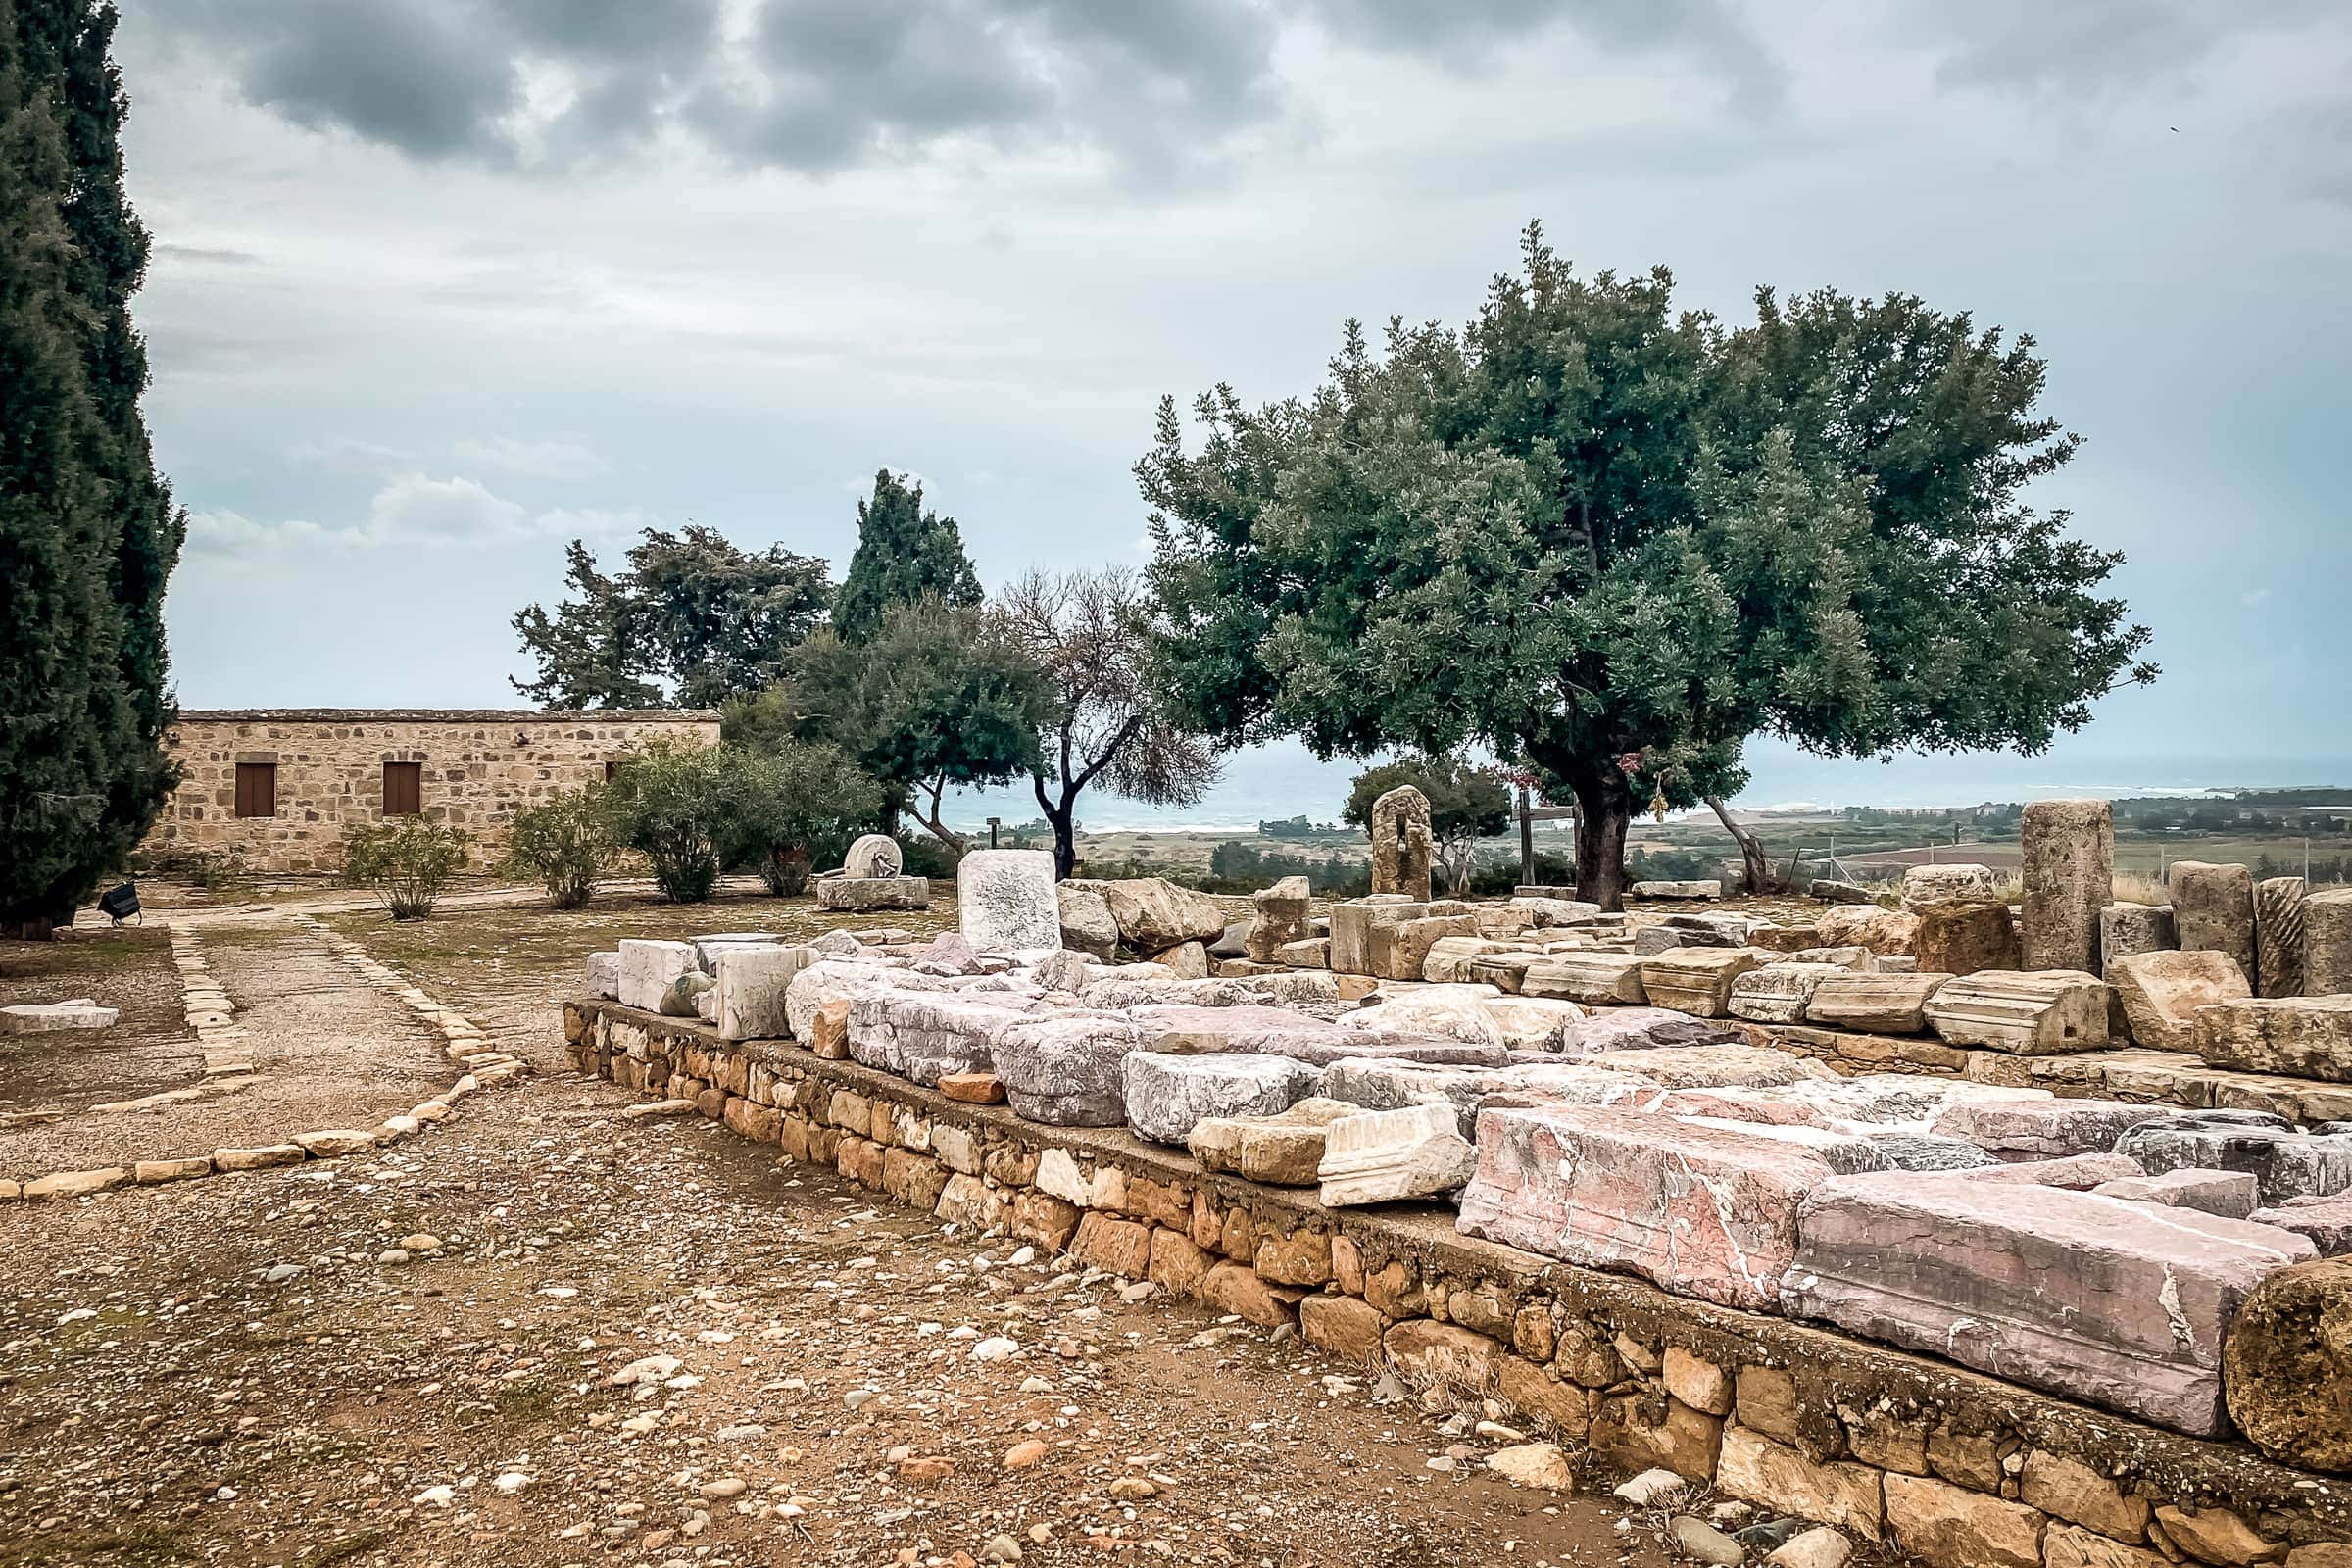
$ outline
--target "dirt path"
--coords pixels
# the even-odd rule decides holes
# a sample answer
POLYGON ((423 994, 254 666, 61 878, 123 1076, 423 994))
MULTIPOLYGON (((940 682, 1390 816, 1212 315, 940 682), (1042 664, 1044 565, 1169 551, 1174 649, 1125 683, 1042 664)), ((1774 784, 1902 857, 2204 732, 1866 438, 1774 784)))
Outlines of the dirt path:
MULTIPOLYGON (((340 1127, 369 1127, 434 1094, 456 1075, 434 1038, 396 1000, 375 989, 328 951, 318 934, 287 923, 218 929, 207 935, 206 952, 212 972, 235 1003, 253 1046, 258 1079, 240 1091, 143 1112, 82 1115, 0 1133, 0 1174, 18 1179, 48 1172, 209 1153, 216 1148, 278 1144, 294 1133, 340 1127)), ((86 1082, 81 1100, 128 1099, 160 1086, 128 1078, 113 1089, 86 1082)))
MULTIPOLYGON (((1612 1501, 1514 1490, 1477 1467, 1497 1439, 1469 1432, 1477 1411, 1439 1416, 1318 1352, 1174 1300, 1142 1298, 999 1240, 944 1234, 936 1221, 772 1158, 700 1120, 631 1119, 621 1091, 564 1074, 476 1098, 462 1118, 391 1152, 0 1213, 0 1564, 665 1563, 963 1563, 1008 1536, 1031 1565, 1130 1560, 1282 1565, 1658 1564, 1666 1560, 1612 1501), (1006 1454, 1033 1443, 1035 1462, 1008 1469, 1006 1454)), ((291 1026, 324 1013, 357 1049, 359 1016, 294 943, 223 949, 222 971, 291 1026)), ((368 1013, 365 1039, 406 1053, 389 1020, 368 1013)))

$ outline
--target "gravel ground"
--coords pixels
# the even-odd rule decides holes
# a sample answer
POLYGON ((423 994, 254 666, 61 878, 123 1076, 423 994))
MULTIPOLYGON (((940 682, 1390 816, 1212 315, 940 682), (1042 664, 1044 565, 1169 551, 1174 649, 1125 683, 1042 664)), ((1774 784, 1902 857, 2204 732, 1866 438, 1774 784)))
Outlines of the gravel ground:
POLYGON ((103 1031, 69 1030, 27 1035, 0 1035, 0 1113, 49 1107, 72 1109, 87 1103, 142 1095, 191 1082, 202 1072, 202 1052, 185 1030, 180 989, 166 929, 161 924, 75 932, 59 941, 44 943, 0 942, 0 1004, 48 1003, 87 997, 121 1011, 117 1024, 103 1031))
MULTIPOLYGON (((258 1080, 241 1091, 146 1112, 78 1116, 0 1133, 0 1174, 19 1181, 56 1171, 208 1153, 218 1147, 250 1147, 283 1142, 294 1133, 329 1128, 368 1127, 429 1097, 458 1076, 438 1042, 396 999, 377 990, 327 951, 317 934, 283 924, 204 932, 208 967, 241 1008, 238 1022, 255 1038, 258 1080)), ((88 1087, 84 1100, 128 1098, 171 1086, 115 1079, 88 1087)))

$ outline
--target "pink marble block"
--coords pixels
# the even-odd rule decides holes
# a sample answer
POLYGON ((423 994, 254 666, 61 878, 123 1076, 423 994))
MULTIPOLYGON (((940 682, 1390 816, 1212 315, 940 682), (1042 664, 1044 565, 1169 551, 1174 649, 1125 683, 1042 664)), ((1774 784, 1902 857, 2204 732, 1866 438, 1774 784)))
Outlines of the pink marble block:
POLYGON ((1782 1275, 1795 1253, 1797 1209, 1807 1191, 1834 1176, 1829 1162, 1801 1145, 1728 1127, 1696 1126, 1655 1114, 1602 1107, 1535 1105, 1482 1110, 1478 1122, 1478 1167, 1461 1202, 1458 1230, 1578 1264, 1635 1273, 1675 1294, 1746 1309, 1771 1310, 1779 1300, 1782 1275))
POLYGON ((1841 1178, 1817 1186, 1803 1206, 1800 1249, 1783 1283, 1785 1309, 1900 1348, 1941 1356, 2005 1379, 2202 1437, 2226 1429, 2221 1368, 2222 1345, 2238 1305, 2263 1277, 2277 1268, 2317 1255, 2311 1241, 2275 1227, 2056 1188, 1886 1172, 1841 1178))

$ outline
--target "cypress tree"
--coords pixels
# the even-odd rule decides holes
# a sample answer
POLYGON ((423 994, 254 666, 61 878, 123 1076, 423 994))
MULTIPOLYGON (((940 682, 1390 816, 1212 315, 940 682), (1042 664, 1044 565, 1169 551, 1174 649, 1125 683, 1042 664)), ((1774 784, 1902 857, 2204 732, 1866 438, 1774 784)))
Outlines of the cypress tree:
POLYGON ((74 905, 128 858, 175 780, 161 744, 173 710, 165 690, 164 590, 186 527, 155 468, 138 402, 148 380, 144 344, 129 318, 128 300, 143 279, 149 241, 124 196, 119 135, 128 104, 109 53, 117 12, 91 0, 0 0, 0 929, 36 936, 70 919, 74 905))
POLYGON ((956 610, 979 605, 984 597, 955 520, 924 509, 921 488, 885 469, 877 471, 872 498, 858 505, 859 541, 852 557, 834 608, 833 622, 845 642, 861 643, 872 638, 889 607, 930 599, 956 610))

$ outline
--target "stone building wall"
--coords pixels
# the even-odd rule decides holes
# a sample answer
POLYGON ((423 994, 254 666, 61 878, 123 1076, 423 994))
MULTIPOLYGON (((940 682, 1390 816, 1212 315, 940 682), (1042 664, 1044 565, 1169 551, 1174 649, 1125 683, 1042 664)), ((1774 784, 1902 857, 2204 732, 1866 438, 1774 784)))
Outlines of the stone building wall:
POLYGON ((149 855, 234 854, 253 871, 307 873, 339 870, 348 830, 383 819, 385 762, 419 763, 419 814, 472 833, 476 868, 486 868, 502 857, 514 813, 561 791, 606 778, 607 766, 657 737, 698 746, 717 744, 719 715, 710 710, 282 710, 184 711, 168 735, 168 749, 184 775, 142 846, 149 855), (240 762, 275 764, 275 811, 270 817, 237 815, 237 771, 240 762))

